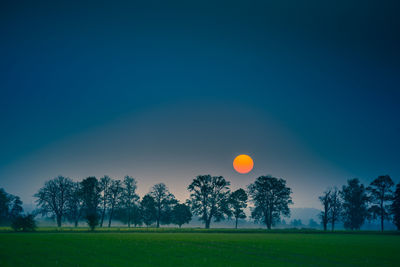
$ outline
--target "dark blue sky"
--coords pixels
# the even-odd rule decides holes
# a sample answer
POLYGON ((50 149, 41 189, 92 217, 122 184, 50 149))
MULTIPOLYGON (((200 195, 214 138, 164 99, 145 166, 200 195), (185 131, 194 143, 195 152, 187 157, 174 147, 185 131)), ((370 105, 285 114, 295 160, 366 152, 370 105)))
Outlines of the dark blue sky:
POLYGON ((366 184, 379 174, 390 174, 396 182, 400 181, 400 122, 400 76, 400 9, 396 1, 293 1, 188 1, 135 3, 130 1, 116 3, 95 1, 85 4, 2 1, 0 5, 0 149, 0 186, 30 203, 33 195, 43 182, 59 174, 78 180, 90 175, 100 176, 106 174, 116 178, 128 174, 138 178, 139 192, 143 195, 156 182, 165 182, 176 196, 182 199, 188 196, 186 188, 195 175, 206 173, 225 176, 235 188, 248 185, 259 175, 270 174, 286 179, 293 190, 295 207, 319 207, 317 196, 328 186, 341 185, 349 178, 358 177, 366 184), (232 159, 241 152, 251 155, 255 162, 254 171, 247 175, 236 174, 232 168, 232 159))

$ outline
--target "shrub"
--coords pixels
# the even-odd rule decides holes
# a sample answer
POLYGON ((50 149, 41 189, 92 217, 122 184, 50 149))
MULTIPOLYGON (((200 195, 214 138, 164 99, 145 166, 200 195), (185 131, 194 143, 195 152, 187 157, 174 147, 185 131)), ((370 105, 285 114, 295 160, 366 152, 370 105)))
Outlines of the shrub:
POLYGON ((34 215, 32 214, 29 214, 25 215, 19 215, 14 218, 13 219, 11 225, 14 231, 22 231, 24 232, 35 231, 36 227, 36 223, 34 219, 34 215))
POLYGON ((92 232, 93 230, 94 232, 95 227, 99 224, 99 217, 98 215, 94 213, 95 214, 89 214, 86 216, 87 222, 92 232))

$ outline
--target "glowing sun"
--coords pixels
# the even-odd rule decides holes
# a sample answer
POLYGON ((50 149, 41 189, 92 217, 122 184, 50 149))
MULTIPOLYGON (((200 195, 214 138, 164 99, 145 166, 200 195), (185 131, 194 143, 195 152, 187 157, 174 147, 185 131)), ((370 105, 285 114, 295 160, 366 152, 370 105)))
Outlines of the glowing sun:
POLYGON ((233 162, 233 166, 235 170, 239 173, 244 174, 249 173, 253 168, 254 164, 253 160, 250 156, 242 154, 236 157, 233 162))

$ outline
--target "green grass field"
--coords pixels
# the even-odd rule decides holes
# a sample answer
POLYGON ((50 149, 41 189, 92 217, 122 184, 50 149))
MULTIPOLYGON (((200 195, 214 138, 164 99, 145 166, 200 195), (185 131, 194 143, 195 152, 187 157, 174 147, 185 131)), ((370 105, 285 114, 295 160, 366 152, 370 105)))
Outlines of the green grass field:
POLYGON ((46 229, 42 229, 35 233, 12 233, 4 230, 0 235, 0 266, 154 266, 309 266, 399 266, 400 258, 400 235, 369 233, 343 234, 345 233, 325 234, 305 231, 298 233, 292 231, 268 233, 264 230, 243 230, 236 233, 230 230, 216 230, 206 231, 193 229, 171 230, 166 229, 156 230, 147 229, 143 230, 127 231, 115 229, 111 232, 100 231, 93 233, 85 232, 85 228, 78 231, 67 229, 57 232, 46 229))

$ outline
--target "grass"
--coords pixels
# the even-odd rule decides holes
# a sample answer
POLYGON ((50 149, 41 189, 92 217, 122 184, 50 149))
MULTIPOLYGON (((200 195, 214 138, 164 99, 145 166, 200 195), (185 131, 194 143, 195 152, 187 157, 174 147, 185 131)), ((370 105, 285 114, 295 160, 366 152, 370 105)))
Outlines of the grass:
POLYGON ((308 230, 297 232, 293 230, 268 232, 261 229, 242 229, 237 232, 230 229, 176 229, 172 228, 154 229, 138 228, 140 229, 112 228, 110 233, 103 230, 93 233, 86 232, 87 228, 82 228, 77 231, 65 228, 55 233, 54 228, 41 228, 35 233, 13 233, 4 228, 0 234, 0 266, 208 266, 326 266, 399 266, 400 258, 400 235, 382 234, 363 232, 346 234, 342 232, 329 234, 308 230))

